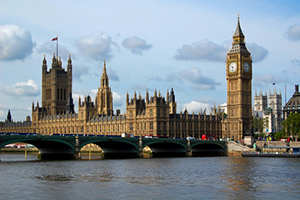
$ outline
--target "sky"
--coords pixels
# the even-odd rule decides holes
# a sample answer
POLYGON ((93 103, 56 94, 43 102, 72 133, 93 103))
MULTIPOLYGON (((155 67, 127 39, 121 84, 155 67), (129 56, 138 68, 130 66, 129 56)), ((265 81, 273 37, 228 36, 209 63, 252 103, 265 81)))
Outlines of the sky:
POLYGON ((253 102, 255 92, 281 91, 283 105, 294 93, 295 84, 299 84, 300 50, 300 0, 255 0, 251 1, 229 0, 204 1, 200 0, 148 0, 141 1, 135 0, 95 0, 79 1, 53 0, 49 1, 29 0, 0 0, 0 121, 5 121, 9 109, 14 121, 25 121, 26 117, 31 115, 31 105, 41 101, 42 61, 45 55, 49 71, 57 43, 51 39, 58 35, 58 55, 61 56, 63 68, 66 68, 70 53, 73 66, 73 95, 76 112, 78 108, 78 98, 90 95, 93 101, 98 89, 105 59, 110 86, 113 93, 113 108, 126 112, 126 93, 132 99, 135 91, 144 98, 147 88, 151 97, 156 89, 164 98, 168 90, 174 89, 177 103, 177 112, 186 110, 197 113, 203 109, 224 104, 227 100, 226 69, 225 63, 227 52, 231 47, 233 34, 236 28, 239 12, 241 28, 245 36, 246 46, 251 53, 253 62, 252 97, 253 102))

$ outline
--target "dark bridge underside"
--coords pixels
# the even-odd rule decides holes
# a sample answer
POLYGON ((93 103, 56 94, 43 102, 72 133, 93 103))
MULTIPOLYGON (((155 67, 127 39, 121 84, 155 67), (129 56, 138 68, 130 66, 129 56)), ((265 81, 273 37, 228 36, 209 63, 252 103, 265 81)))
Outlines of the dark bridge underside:
POLYGON ((100 146, 103 151, 105 158, 125 158, 138 157, 138 149, 134 146, 128 143, 115 141, 105 141, 101 142, 92 142, 97 145, 100 146))
POLYGON ((48 140, 40 140, 34 139, 36 140, 17 140, 10 142, 13 143, 18 142, 22 142, 34 145, 39 151, 40 157, 41 159, 50 160, 70 159, 74 159, 74 150, 71 145, 67 145, 66 143, 59 142, 48 140))
POLYGON ((192 147, 191 150, 193 156, 223 156, 225 155, 225 151, 224 148, 218 145, 212 144, 200 144, 192 147))
POLYGON ((155 157, 177 157, 186 156, 186 148, 179 144, 173 143, 154 143, 147 146, 151 149, 152 153, 152 156, 155 157))

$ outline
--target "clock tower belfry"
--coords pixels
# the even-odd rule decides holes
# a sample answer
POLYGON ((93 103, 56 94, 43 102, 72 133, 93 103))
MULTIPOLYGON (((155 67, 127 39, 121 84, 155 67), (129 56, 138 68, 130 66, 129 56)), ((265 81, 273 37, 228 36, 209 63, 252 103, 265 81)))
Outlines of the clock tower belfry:
POLYGON ((227 94, 227 109, 228 113, 227 122, 227 129, 225 132, 226 137, 232 138, 235 140, 239 140, 243 138, 246 134, 252 132, 252 65, 252 60, 250 52, 247 49, 245 45, 244 35, 240 26, 239 15, 236 29, 233 38, 232 46, 230 50, 227 54, 226 63, 227 94))

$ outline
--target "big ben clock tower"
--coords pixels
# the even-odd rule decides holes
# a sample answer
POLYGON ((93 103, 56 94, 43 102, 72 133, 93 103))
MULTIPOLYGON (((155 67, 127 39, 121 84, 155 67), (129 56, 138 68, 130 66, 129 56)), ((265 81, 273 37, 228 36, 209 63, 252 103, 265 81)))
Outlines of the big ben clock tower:
POLYGON ((245 37, 241 29, 238 15, 238 21, 236 29, 233 38, 232 46, 230 50, 227 54, 226 65, 227 93, 227 107, 228 111, 227 130, 227 136, 235 140, 239 140, 243 138, 247 132, 251 133, 252 127, 251 121, 252 119, 252 59, 250 54, 245 45, 244 37, 245 37))

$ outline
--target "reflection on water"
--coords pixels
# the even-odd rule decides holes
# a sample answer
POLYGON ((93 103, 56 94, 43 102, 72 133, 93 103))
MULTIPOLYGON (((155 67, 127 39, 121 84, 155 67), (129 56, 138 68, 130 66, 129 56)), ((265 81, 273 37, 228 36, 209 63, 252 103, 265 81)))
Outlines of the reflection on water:
POLYGON ((222 199, 297 199, 300 193, 299 187, 300 181, 299 176, 300 160, 293 158, 264 158, 220 157, 176 158, 127 159, 68 161, 28 161, 19 161, 23 155, 0 155, 7 160, 0 163, 0 171, 1 175, 0 182, 0 194, 2 198, 19 198, 30 197, 34 199, 222 199))

